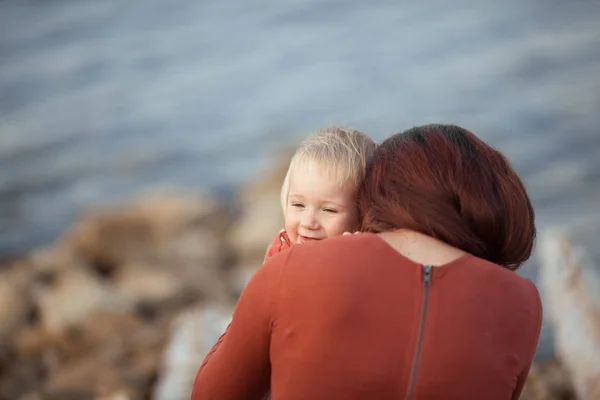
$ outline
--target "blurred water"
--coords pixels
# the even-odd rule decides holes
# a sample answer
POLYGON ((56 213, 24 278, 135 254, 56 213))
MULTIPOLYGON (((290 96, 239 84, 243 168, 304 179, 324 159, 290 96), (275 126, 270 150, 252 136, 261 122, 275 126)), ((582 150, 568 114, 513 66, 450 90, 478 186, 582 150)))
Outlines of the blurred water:
MULTIPOLYGON (((165 186, 209 187, 218 190, 231 189, 266 166, 273 149, 302 137, 306 131, 329 123, 343 123, 359 127, 379 139, 404 128, 427 122, 452 122, 465 126, 505 152, 526 181, 536 206, 539 228, 555 223, 587 224, 600 222, 600 6, 594 1, 566 2, 509 1, 505 2, 432 1, 422 4, 393 1, 244 0, 235 2, 167 0, 122 1, 56 0, 51 2, 4 0, 0 7, 0 255, 17 251, 52 240, 81 210, 107 202, 118 201, 140 191, 165 186)), ((535 280, 534 261, 522 271, 535 280)))

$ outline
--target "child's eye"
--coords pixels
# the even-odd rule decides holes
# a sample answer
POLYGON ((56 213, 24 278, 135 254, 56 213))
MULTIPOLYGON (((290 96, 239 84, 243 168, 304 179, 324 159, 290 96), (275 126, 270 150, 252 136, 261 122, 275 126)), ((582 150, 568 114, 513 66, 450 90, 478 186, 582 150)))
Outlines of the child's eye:
POLYGON ((337 213, 337 210, 330 208, 325 208, 324 211, 330 213, 337 213))
POLYGON ((290 204, 292 205, 290 206, 297 208, 302 208, 305 206, 301 203, 295 202, 290 204))

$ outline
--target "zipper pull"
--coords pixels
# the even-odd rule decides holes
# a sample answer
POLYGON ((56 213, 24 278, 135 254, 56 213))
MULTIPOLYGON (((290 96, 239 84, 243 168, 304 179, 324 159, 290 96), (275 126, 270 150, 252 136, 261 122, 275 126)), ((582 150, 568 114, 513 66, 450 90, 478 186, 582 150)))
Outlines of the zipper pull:
POLYGON ((431 282, 432 268, 434 268, 430 265, 423 265, 423 279, 425 286, 429 286, 431 282))

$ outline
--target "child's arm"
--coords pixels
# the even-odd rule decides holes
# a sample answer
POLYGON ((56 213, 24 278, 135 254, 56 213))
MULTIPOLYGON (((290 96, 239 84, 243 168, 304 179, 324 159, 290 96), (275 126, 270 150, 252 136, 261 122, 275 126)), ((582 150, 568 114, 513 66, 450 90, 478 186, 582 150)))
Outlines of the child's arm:
POLYGON ((286 232, 283 228, 277 235, 268 247, 263 261, 263 264, 271 257, 276 254, 277 254, 287 248, 291 247, 291 244, 286 232))

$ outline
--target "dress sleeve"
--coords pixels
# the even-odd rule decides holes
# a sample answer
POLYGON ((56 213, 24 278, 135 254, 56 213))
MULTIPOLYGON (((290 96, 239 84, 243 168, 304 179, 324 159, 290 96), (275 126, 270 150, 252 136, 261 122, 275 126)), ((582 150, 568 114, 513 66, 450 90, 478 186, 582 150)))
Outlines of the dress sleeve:
POLYGON ((281 230, 273 240, 268 247, 264 258, 263 263, 265 263, 268 259, 282 251, 287 248, 291 247, 290 241, 285 230, 281 230))
POLYGON ((537 307, 535 311, 537 315, 532 331, 530 348, 528 350, 529 353, 527 363, 517 378, 517 382, 512 396, 512 400, 518 400, 527 380, 535 355, 541 332, 543 319, 543 309, 541 299, 537 290, 532 283, 534 293, 537 299, 536 303, 537 307))
POLYGON ((229 326, 206 356, 197 373, 193 388, 191 400, 237 399, 262 399, 270 387, 270 359, 269 354, 271 330, 279 287, 279 281, 290 253, 288 252, 270 260, 257 271, 248 283, 239 298, 229 326))

